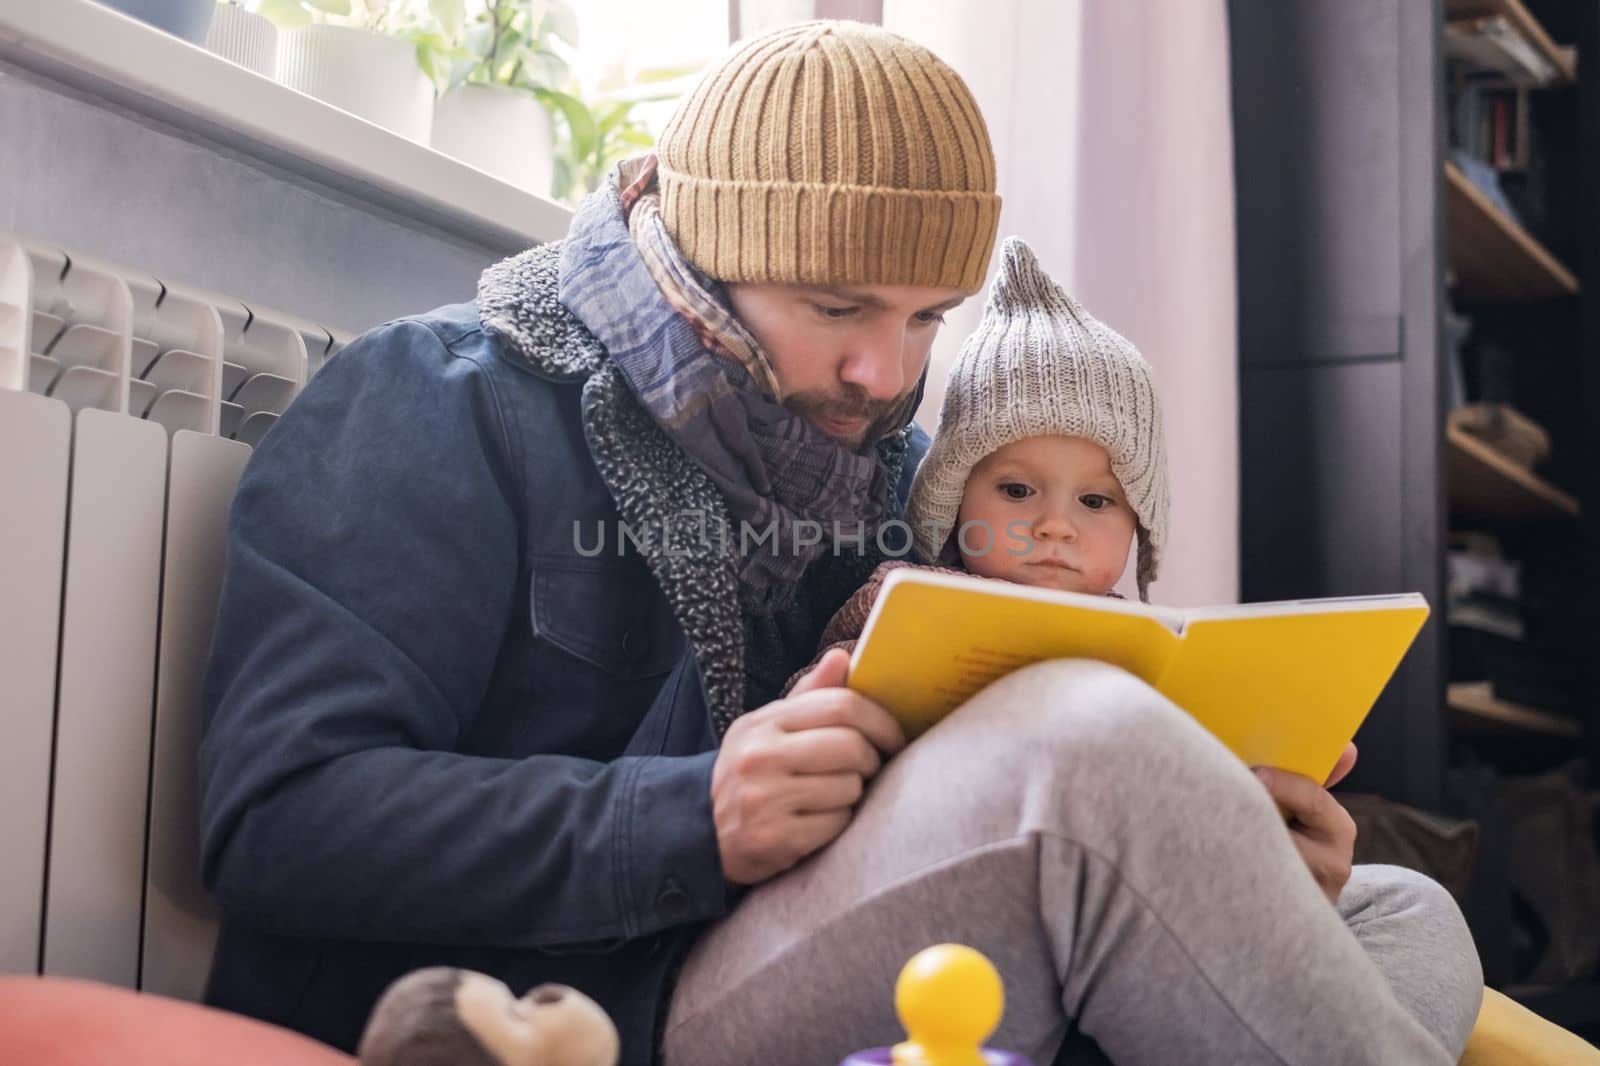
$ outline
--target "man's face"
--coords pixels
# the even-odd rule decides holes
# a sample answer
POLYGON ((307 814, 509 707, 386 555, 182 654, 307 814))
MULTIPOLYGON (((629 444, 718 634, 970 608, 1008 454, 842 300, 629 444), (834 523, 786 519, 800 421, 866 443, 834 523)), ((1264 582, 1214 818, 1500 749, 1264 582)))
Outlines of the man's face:
POLYGON ((764 349, 778 383, 783 405, 850 449, 875 441, 894 427, 887 424, 899 402, 916 387, 945 313, 963 301, 966 294, 957 289, 876 285, 813 286, 737 283, 726 286, 735 314, 764 349))

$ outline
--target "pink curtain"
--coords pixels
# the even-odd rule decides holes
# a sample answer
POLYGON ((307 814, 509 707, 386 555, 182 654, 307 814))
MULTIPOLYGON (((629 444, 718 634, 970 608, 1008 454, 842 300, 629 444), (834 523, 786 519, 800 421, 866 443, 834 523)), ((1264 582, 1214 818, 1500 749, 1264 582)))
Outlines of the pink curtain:
MULTIPOLYGON (((1047 268, 1095 314, 1137 343, 1155 368, 1163 399, 1174 514, 1161 576, 1151 592, 1155 602, 1189 605, 1236 602, 1238 595, 1238 467, 1234 205, 1228 53, 1225 0, 883 0, 883 25, 927 45, 951 63, 971 86, 991 127, 1004 203, 1000 235, 1019 234, 1033 245, 1047 268)), ((982 300, 974 299, 951 316, 937 347, 921 423, 935 425, 949 365, 978 318, 982 300)))

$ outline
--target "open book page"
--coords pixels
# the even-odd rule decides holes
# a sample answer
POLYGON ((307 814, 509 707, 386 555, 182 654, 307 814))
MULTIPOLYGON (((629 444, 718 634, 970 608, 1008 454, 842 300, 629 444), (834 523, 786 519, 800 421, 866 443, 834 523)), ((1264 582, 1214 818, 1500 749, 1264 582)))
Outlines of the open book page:
POLYGON ((1175 611, 1183 620, 1179 632, 1188 624, 1199 620, 1265 617, 1312 614, 1322 615, 1339 612, 1364 612, 1378 610, 1427 610, 1426 598, 1414 593, 1290 600, 1188 608, 1175 611))
POLYGON ((848 686, 885 706, 913 738, 997 679, 1021 667, 1054 658, 1090 658, 1122 667, 1172 699, 1248 763, 1277 766, 1320 780, 1331 767, 1391 677, 1427 617, 1427 602, 1418 595, 1364 597, 1180 610, 1008 584, 975 577, 906 569, 893 572, 885 583, 853 655, 848 686))
POLYGON ((1322 781, 1389 681, 1427 617, 1429 608, 1421 597, 1387 597, 1362 607, 1344 601, 1325 611, 1297 610, 1190 618, 1178 651, 1156 688, 1188 712, 1248 764, 1277 766, 1322 781))
POLYGON ((1176 647, 1181 615, 1119 600, 1036 589, 972 577, 903 570, 889 576, 859 641, 851 666, 849 687, 878 701, 893 712, 911 736, 920 732, 989 684, 1020 667, 1052 658, 1092 657, 1113 663, 1155 684, 1176 647))
POLYGON ((890 589, 898 584, 907 582, 996 597, 1012 603, 1019 600, 1076 605, 1087 609, 1124 614, 1152 619, 1175 633, 1180 632, 1189 613, 1186 609, 1140 603, 1136 601, 1107 596, 1097 596, 1035 587, 973 575, 955 574, 925 569, 907 568, 892 572, 886 580, 873 614, 866 625, 869 630, 890 589))

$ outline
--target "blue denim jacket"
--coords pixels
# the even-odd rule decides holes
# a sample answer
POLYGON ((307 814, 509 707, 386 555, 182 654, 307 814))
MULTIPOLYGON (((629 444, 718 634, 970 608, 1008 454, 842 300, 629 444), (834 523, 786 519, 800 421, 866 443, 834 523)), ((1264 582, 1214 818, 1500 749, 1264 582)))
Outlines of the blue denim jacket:
MULTIPOLYGON (((585 557, 573 527, 616 529, 617 513, 580 428, 580 383, 541 374, 483 328, 471 303, 381 326, 352 343, 316 376, 249 461, 231 513, 225 581, 207 685, 200 763, 203 878, 225 914, 206 1000, 353 1049, 373 1003, 392 980, 422 965, 456 965, 492 974, 520 991, 547 980, 583 988, 611 1012, 622 1032, 625 1063, 649 1063, 667 976, 698 928, 729 908, 708 796, 716 743, 694 659, 668 602, 633 547, 585 557)), ((919 430, 898 487, 901 501, 928 441, 919 430)), ((815 648, 793 648, 796 669, 815 648)))

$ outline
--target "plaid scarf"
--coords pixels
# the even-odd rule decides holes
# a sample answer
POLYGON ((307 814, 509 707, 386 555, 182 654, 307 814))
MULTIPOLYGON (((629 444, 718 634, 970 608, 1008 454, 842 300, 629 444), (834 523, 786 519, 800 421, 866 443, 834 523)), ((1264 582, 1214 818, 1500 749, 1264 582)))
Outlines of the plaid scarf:
POLYGON ((786 607, 806 567, 829 548, 870 552, 889 511, 896 460, 906 447, 911 417, 922 396, 923 382, 902 402, 891 423, 896 429, 864 454, 851 451, 781 404, 779 385, 757 341, 734 317, 719 286, 687 262, 660 218, 654 155, 625 161, 576 211, 561 261, 558 300, 594 334, 644 409, 712 480, 726 502, 731 529, 707 531, 702 543, 736 555, 741 606, 766 615, 786 607))

